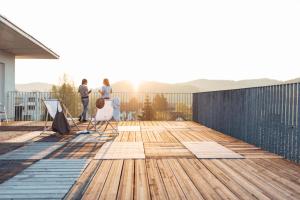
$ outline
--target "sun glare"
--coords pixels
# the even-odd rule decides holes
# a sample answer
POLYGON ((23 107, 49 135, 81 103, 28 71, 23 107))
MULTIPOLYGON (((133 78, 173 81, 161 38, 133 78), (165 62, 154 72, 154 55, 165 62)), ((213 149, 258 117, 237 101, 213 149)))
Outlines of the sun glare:
POLYGON ((131 82, 133 86, 135 91, 137 91, 139 89, 140 83, 142 81, 138 80, 131 80, 131 82))

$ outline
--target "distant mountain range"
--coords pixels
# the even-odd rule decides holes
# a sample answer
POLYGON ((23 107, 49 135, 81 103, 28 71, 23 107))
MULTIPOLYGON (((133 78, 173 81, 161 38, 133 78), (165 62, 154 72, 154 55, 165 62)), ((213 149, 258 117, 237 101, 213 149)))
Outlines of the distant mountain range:
POLYGON ((17 91, 28 92, 46 92, 51 91, 53 85, 48 83, 36 82, 31 82, 33 83, 21 84, 16 84, 16 89, 17 91))
MULTIPOLYGON (((254 79, 237 81, 225 80, 214 80, 200 79, 192 81, 181 83, 172 84, 157 82, 148 82, 150 81, 141 82, 138 89, 135 89, 134 85, 129 81, 120 81, 112 84, 113 92, 150 92, 173 93, 184 93, 197 92, 212 91, 243 88, 280 84, 288 83, 300 82, 300 78, 296 78, 298 79, 294 79, 286 81, 280 81, 272 79, 254 79)), ((36 83, 21 84, 17 84, 16 87, 17 91, 24 91, 28 92, 41 91, 51 91, 52 84, 36 82, 36 83)))

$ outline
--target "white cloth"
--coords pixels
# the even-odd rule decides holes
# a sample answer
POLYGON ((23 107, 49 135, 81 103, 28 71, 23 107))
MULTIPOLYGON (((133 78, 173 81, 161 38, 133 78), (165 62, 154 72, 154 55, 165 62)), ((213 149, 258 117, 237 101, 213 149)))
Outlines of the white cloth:
POLYGON ((49 113, 52 118, 54 118, 57 112, 57 109, 60 113, 62 110, 62 108, 60 103, 59 100, 55 99, 50 99, 48 100, 44 100, 44 102, 49 113))
POLYGON ((97 107, 97 111, 95 117, 95 121, 106 121, 106 120, 108 121, 112 119, 113 115, 113 110, 112 101, 110 100, 105 100, 105 103, 103 108, 99 109, 97 107))

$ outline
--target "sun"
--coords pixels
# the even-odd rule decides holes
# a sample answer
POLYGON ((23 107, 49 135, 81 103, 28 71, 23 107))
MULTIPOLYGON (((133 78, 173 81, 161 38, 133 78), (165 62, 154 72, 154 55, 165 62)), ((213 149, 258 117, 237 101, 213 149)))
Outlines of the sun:
POLYGON ((131 80, 131 82, 135 91, 137 91, 139 88, 141 81, 137 79, 133 80, 131 80))

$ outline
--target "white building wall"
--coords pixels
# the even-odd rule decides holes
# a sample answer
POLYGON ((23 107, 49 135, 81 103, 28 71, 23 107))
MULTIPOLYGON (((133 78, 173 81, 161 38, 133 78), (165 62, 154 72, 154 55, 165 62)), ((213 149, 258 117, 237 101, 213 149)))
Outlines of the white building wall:
MULTIPOLYGON (((10 54, 0 50, 0 63, 3 63, 5 66, 5 78, 4 82, 5 86, 5 93, 6 95, 8 91, 15 91, 15 56, 12 54, 10 54)), ((2 102, 7 105, 6 98, 1 95, 0 98, 0 102, 2 102)))

